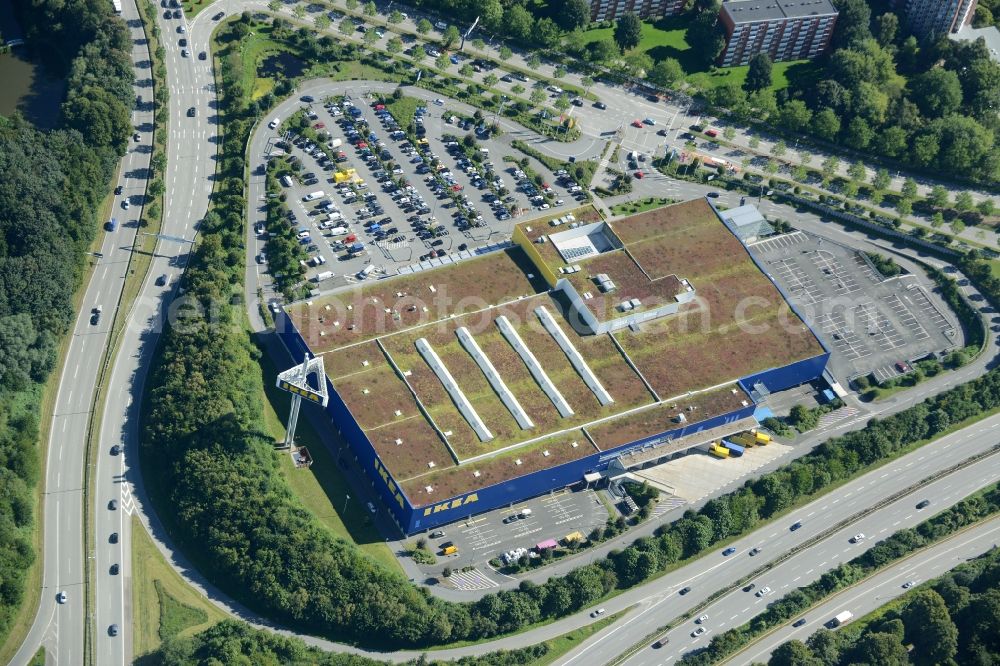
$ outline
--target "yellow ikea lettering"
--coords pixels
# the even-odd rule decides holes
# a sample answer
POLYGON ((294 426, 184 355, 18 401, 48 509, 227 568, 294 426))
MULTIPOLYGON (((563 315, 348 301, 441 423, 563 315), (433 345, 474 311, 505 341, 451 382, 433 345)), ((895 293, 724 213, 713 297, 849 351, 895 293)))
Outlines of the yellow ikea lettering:
POLYGON ((382 479, 390 493, 401 509, 405 509, 405 505, 403 497, 396 486, 385 468, 377 458, 374 462, 375 470, 382 479))
POLYGON ((448 502, 441 503, 424 509, 423 515, 426 516, 453 509, 459 508, 465 505, 478 501, 478 496, 475 492, 464 497, 454 499, 448 502))

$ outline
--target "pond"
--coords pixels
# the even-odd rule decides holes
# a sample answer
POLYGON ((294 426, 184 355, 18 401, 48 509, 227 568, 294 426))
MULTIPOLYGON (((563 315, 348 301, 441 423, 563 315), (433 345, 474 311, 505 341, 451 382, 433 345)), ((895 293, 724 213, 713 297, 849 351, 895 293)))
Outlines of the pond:
MULTIPOLYGON (((11 116, 16 109, 28 120, 40 128, 52 128, 59 118, 59 107, 65 93, 65 80, 50 75, 42 65, 32 60, 25 46, 19 46, 0 54, 0 98, 0 115, 11 116)), ((9 0, 0 0, 0 39, 6 41, 21 37, 21 32, 13 13, 9 0)))

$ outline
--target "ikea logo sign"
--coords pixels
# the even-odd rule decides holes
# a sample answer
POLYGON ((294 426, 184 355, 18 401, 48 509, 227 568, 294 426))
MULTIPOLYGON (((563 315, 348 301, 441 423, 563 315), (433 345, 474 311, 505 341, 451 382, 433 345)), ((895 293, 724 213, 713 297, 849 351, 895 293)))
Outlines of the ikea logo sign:
POLYGON ((382 479, 394 500, 397 502, 401 509, 405 509, 405 501, 402 493, 380 460, 376 458, 374 462, 375 470, 379 477, 382 479))
POLYGON ((478 495, 474 492, 469 495, 425 508, 423 514, 424 517, 441 512, 459 508, 478 501, 478 495))

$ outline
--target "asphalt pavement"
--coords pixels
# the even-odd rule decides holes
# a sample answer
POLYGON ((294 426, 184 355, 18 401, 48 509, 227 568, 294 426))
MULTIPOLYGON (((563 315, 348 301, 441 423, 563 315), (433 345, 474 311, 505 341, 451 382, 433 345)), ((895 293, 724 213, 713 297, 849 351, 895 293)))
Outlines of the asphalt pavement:
MULTIPOLYGON (((76 666, 84 661, 85 625, 90 619, 86 605, 85 580, 86 554, 82 518, 84 511, 84 476, 87 472, 86 444, 101 363, 115 316, 142 210, 151 150, 151 95, 149 57, 143 29, 134 1, 123 3, 123 15, 133 41, 132 56, 136 80, 135 93, 143 98, 143 105, 132 111, 131 122, 139 130, 139 142, 130 139, 126 154, 121 160, 117 185, 123 186, 122 194, 113 196, 111 216, 119 222, 116 231, 104 231, 99 253, 91 259, 93 271, 82 300, 82 307, 74 325, 57 393, 47 451, 42 519, 44 534, 42 598, 31 629, 11 663, 27 664, 40 646, 45 647, 49 664, 76 666), (101 307, 100 318, 92 324, 92 310, 101 307), (67 602, 59 605, 56 596, 65 591, 67 602), (121 206, 126 199, 130 204, 128 210, 121 206)), ((107 655, 119 654, 124 637, 117 638, 117 646, 108 646, 107 655)), ((121 545, 97 550, 103 554, 121 549, 121 545)), ((102 498, 105 512, 108 498, 102 498)))
POLYGON ((857 620, 908 592, 902 585, 913 580, 919 584, 941 575, 964 562, 979 556, 994 548, 1000 538, 1000 516, 984 522, 971 529, 965 530, 913 556, 904 559, 878 573, 861 584, 849 588, 817 606, 807 614, 816 620, 798 628, 790 622, 730 658, 728 664, 766 663, 775 649, 783 643, 792 640, 804 641, 818 628, 817 623, 825 623, 843 610, 850 610, 857 620))

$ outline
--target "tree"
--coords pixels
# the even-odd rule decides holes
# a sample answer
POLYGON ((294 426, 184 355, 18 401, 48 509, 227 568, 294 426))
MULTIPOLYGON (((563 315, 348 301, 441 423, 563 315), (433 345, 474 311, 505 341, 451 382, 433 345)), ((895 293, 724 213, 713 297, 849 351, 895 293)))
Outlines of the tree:
POLYGON ((728 124, 723 131, 723 136, 726 140, 731 141, 736 137, 736 131, 734 127, 728 124))
POLYGON ((791 131, 796 132, 803 130, 809 123, 812 117, 812 113, 802 100, 790 100, 781 107, 779 113, 779 123, 785 128, 791 131))
POLYGON ((432 30, 433 26, 431 22, 427 18, 423 18, 418 21, 416 28, 417 32, 422 35, 426 35, 432 30))
POLYGON ((901 187, 901 194, 904 198, 911 199, 915 199, 917 195, 917 184, 911 177, 907 177, 904 181, 901 187))
POLYGON ((379 40, 378 34, 374 28, 368 28, 363 35, 363 40, 364 44, 370 48, 379 40))
POLYGON ((553 74, 553 78, 557 79, 561 79, 567 74, 565 66, 559 65, 554 69, 553 74))
POLYGON ((651 67, 647 72, 647 78, 653 83, 662 87, 667 88, 671 87, 684 76, 684 72, 678 60, 669 57, 661 60, 651 67))
POLYGON ((355 11, 359 5, 358 0, 345 0, 345 7, 350 11, 355 11))
POLYGON ((590 3, 586 0, 564 0, 560 9, 556 15, 558 24, 567 32, 586 27, 590 23, 591 12, 590 3))
POLYGON ((499 59, 505 62, 511 58, 513 54, 512 50, 506 46, 502 46, 499 50, 498 55, 499 59))
POLYGON ((404 19, 402 13, 398 10, 392 10, 392 11, 387 18, 387 20, 390 24, 394 24, 394 25, 402 23, 404 19))
POLYGON ((850 146, 859 150, 864 150, 870 145, 875 136, 875 131, 868 122, 863 117, 857 116, 852 118, 844 132, 844 141, 850 146))
POLYGON ((784 643, 776 648, 768 662, 768 666, 823 666, 824 662, 815 655, 809 647, 797 640, 792 640, 784 643))
POLYGON ((447 69, 451 63, 449 57, 446 53, 442 52, 440 56, 439 55, 435 61, 435 67, 442 71, 448 70, 447 69))
POLYGON ((912 599, 901 613, 906 632, 905 636, 908 643, 913 643, 914 649, 911 654, 915 664, 933 665, 950 663, 957 653, 958 629, 952 621, 948 608, 941 596, 935 591, 922 589, 915 593, 912 599))
POLYGON ((393 36, 387 42, 385 46, 386 51, 391 55, 395 55, 400 53, 403 49, 402 41, 399 37, 393 36))
POLYGON ((617 21, 614 28, 613 35, 614 40, 618 47, 623 52, 632 49, 638 46, 641 40, 641 33, 642 25, 640 20, 636 14, 632 12, 627 12, 620 17, 617 21))
POLYGON ((784 140, 780 140, 772 146, 770 153, 776 157, 780 157, 784 155, 787 151, 787 145, 784 140))
POLYGON ((748 145, 751 150, 755 150, 759 147, 760 141, 756 135, 751 135, 748 141, 748 145))
POLYGON ((711 8, 706 9, 697 15, 690 23, 686 32, 685 39, 692 47, 698 63, 706 67, 712 65, 721 52, 725 44, 725 39, 718 22, 718 18, 721 3, 714 0, 711 8))
POLYGON ((971 194, 965 190, 956 195, 955 203, 954 207, 956 211, 962 213, 970 211, 974 208, 974 202, 971 194))
POLYGON ((446 49, 459 42, 461 36, 458 29, 455 25, 450 25, 444 32, 442 36, 442 43, 446 49))
POLYGON ((615 58, 621 54, 614 40, 609 38, 588 43, 586 57, 590 62, 601 63, 606 63, 610 62, 615 58))
POLYGON ((306 12, 305 7, 300 4, 298 4, 293 8, 292 13, 294 17, 301 20, 305 16, 306 12))
POLYGON ((867 3, 863 0, 835 0, 834 5, 839 12, 832 39, 832 47, 836 49, 855 46, 872 37, 869 27, 871 18, 871 11, 867 3))
POLYGON ((939 208, 946 208, 949 204, 949 191, 943 186, 936 183, 931 189, 927 198, 928 202, 932 205, 939 208))
POLYGON ((940 211, 936 211, 932 216, 931 221, 931 226, 936 229, 942 227, 944 223, 944 216, 940 211))
POLYGON ((376 16, 378 12, 375 3, 371 0, 370 0, 364 5, 363 12, 365 16, 372 17, 376 16))
POLYGON ((851 179, 858 182, 864 182, 866 175, 866 169, 862 161, 856 161, 848 167, 847 172, 851 179))
POLYGON ((891 177, 889 171, 884 168, 879 168, 873 176, 872 181, 873 187, 877 190, 884 190, 888 188, 891 181, 891 177))
POLYGON ((554 105, 557 110, 564 113, 571 105, 568 96, 564 94, 562 94, 554 101, 554 105))
POLYGON ((645 73, 653 66, 652 58, 646 53, 636 51, 626 55, 624 59, 627 68, 630 74, 636 77, 643 77, 645 73))
POLYGON ((484 85, 491 88, 497 84, 499 80, 497 76, 491 73, 485 76, 483 80, 484 85))
MULTIPOLYGON (((536 53, 532 53, 529 57, 527 61, 528 66, 533 70, 537 70, 541 64, 541 57, 536 53)), ((541 85, 541 81, 537 82, 541 85)))
POLYGON ((534 19, 530 12, 522 5, 515 4, 508 9, 505 13, 505 22, 507 32, 516 39, 520 41, 530 41, 534 24, 534 19))
POLYGON ((991 198, 985 198, 976 205, 976 208, 979 213, 985 217, 992 217, 996 212, 996 206, 991 198))
POLYGON ((898 213, 902 216, 908 215, 912 213, 913 201, 907 198, 899 198, 896 203, 896 209, 898 213))
POLYGON ((801 164, 806 165, 810 164, 812 160, 812 154, 807 151, 799 151, 800 160, 801 164))
POLYGON ((923 114, 929 118, 941 118, 957 111, 961 106, 963 98, 962 85, 956 72, 936 67, 911 79, 909 83, 910 97, 917 105, 923 114))
POLYGON ((876 37, 880 45, 884 47, 889 47, 894 43, 899 30, 900 24, 898 16, 890 11, 880 15, 876 20, 876 37))
POLYGON ((955 234, 961 234, 965 230, 966 226, 964 222, 959 218, 955 218, 950 224, 952 232, 955 234))
POLYGON ((421 45, 417 44, 419 45, 414 46, 411 52, 411 57, 414 61, 418 63, 422 61, 427 55, 425 48, 421 45))
POLYGON ((777 102, 775 93, 772 89, 768 88, 752 92, 748 97, 748 102, 749 106, 755 113, 755 117, 765 120, 774 115, 777 111, 777 102))
POLYGON ((836 156, 830 155, 821 163, 821 172, 825 180, 829 180, 836 174, 840 164, 839 160, 836 156))
POLYGON ((536 106, 540 105, 547 97, 545 92, 542 89, 536 88, 532 92, 529 98, 533 105, 536 106))
POLYGON ((865 664, 879 664, 879 666, 907 666, 909 662, 907 651, 898 638, 891 634, 871 632, 864 635, 855 645, 851 653, 853 657, 850 663, 865 664))
POLYGON ((761 52, 754 55, 750 60, 748 73, 743 85, 744 90, 748 92, 769 88, 772 84, 772 62, 770 57, 766 52, 761 52))
POLYGON ((331 24, 331 19, 325 14, 318 14, 314 19, 314 25, 318 31, 322 32, 328 29, 331 24))
POLYGON ((282 4, 281 0, 270 0, 267 5, 269 10, 272 12, 276 12, 280 9, 282 4))

